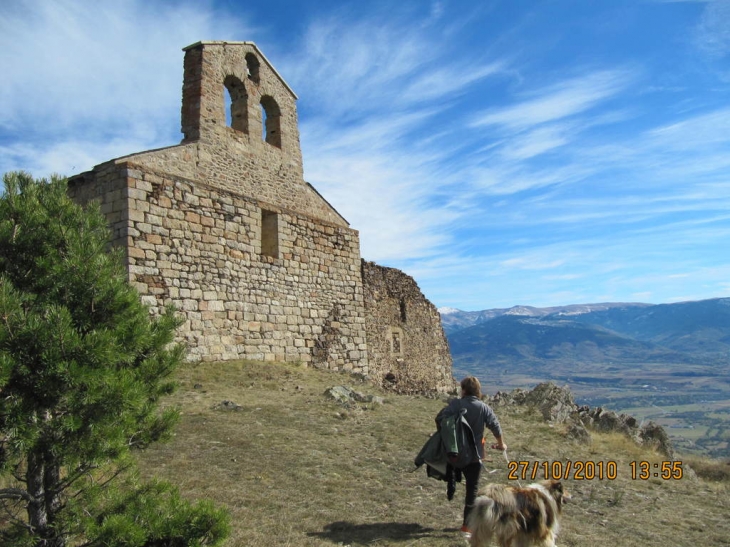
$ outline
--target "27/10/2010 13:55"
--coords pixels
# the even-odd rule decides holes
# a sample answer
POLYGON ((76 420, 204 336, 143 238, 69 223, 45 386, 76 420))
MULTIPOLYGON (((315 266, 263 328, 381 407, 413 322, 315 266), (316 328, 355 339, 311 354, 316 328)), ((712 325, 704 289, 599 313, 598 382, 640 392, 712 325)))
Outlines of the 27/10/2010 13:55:
MULTIPOLYGON (((509 461, 508 466, 508 480, 566 480, 570 479, 577 480, 616 480, 618 476, 618 465, 616 461, 592 461, 569 460, 565 461, 509 461)), ((682 461, 663 461, 659 463, 653 463, 646 461, 630 461, 631 480, 647 480, 653 477, 665 480, 678 480, 683 478, 682 461)))

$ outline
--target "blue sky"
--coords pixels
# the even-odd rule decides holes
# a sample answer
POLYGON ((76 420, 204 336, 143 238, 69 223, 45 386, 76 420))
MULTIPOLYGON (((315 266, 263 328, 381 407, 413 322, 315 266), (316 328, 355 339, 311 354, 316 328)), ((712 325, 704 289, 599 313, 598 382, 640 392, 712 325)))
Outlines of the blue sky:
POLYGON ((297 94, 305 176, 360 233, 363 258, 407 271, 437 306, 473 310, 520 305, 544 306, 612 301, 670 302, 730 296, 730 0, 609 0, 351 1, 233 0, 174 2, 135 0, 6 0, 0 4, 0 171, 24 169, 38 176, 77 173, 116 156, 179 143, 183 47, 199 40, 255 41, 297 94))

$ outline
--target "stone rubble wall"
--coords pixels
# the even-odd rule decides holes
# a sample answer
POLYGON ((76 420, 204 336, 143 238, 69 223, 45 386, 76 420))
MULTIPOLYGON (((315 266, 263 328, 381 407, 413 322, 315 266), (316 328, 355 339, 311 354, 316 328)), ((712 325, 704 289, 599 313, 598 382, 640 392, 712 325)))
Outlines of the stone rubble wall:
POLYGON ((453 390, 452 361, 447 340, 442 327, 439 313, 434 305, 426 299, 413 278, 399 270, 380 266, 372 262, 362 261, 362 268, 370 376, 383 387, 404 393, 445 392, 453 390))

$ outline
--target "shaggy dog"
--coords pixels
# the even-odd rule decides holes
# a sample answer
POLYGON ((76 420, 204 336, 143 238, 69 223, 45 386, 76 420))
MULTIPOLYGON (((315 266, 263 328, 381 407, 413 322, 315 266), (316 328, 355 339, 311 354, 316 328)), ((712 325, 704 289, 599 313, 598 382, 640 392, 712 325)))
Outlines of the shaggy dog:
POLYGON ((481 491, 469 516, 468 527, 472 532, 471 547, 486 547, 493 537, 500 547, 554 547, 559 526, 558 519, 563 503, 571 498, 559 481, 545 481, 522 488, 491 484, 481 491))

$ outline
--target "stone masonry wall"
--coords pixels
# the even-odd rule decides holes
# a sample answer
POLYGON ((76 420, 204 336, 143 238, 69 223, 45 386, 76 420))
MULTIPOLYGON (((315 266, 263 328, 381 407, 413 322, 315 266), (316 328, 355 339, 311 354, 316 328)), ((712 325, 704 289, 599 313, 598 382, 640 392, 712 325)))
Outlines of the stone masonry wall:
POLYGON ((282 160, 287 153, 260 140, 247 143, 248 137, 237 134, 231 128, 223 127, 230 132, 229 138, 222 138, 218 144, 208 143, 192 143, 131 155, 119 160, 127 160, 156 172, 163 172, 191 180, 204 181, 211 186, 237 194, 255 196, 265 202, 283 208, 299 211, 307 215, 327 222, 344 226, 349 224, 307 182, 295 180, 296 170, 292 170, 282 160))
POLYGON ((380 266, 372 262, 362 261, 362 267, 370 375, 379 384, 402 393, 448 391, 453 390, 452 361, 447 340, 442 327, 439 313, 433 304, 426 299, 413 278, 396 269, 380 266))
POLYGON ((100 209, 107 219, 112 234, 111 244, 126 249, 128 232, 127 189, 126 177, 122 176, 119 167, 110 162, 97 167, 94 171, 70 178, 68 192, 69 196, 78 203, 86 204, 93 200, 99 203, 100 209))
MULTIPOLYGON (((201 42, 185 48, 182 117, 182 130, 185 137, 180 145, 140 153, 124 158, 151 169, 193 180, 243 195, 253 196, 267 203, 295 211, 336 224, 349 225, 304 179, 296 106, 296 96, 253 43, 201 42), (239 110, 247 122, 237 129, 226 123, 226 82, 231 79, 238 84, 241 104, 239 110), (278 145, 265 141, 262 136, 264 124, 262 102, 266 97, 274 102, 280 114, 277 118, 278 145), (259 63, 255 80, 248 73, 247 56, 259 63)), ((235 111, 236 103, 229 105, 235 111)))
POLYGON ((245 358, 261 360, 299 361, 328 368, 368 373, 358 236, 356 231, 309 218, 246 197, 128 163, 100 168, 97 181, 92 172, 70 182, 70 194, 80 201, 103 193, 107 200, 101 207, 113 215, 125 208, 129 277, 154 314, 170 303, 183 313, 186 319, 178 338, 189 346, 189 359, 220 360, 245 358), (262 254, 262 208, 278 215, 278 258, 262 254), (122 191, 104 194, 104 189, 121 187, 122 191))

